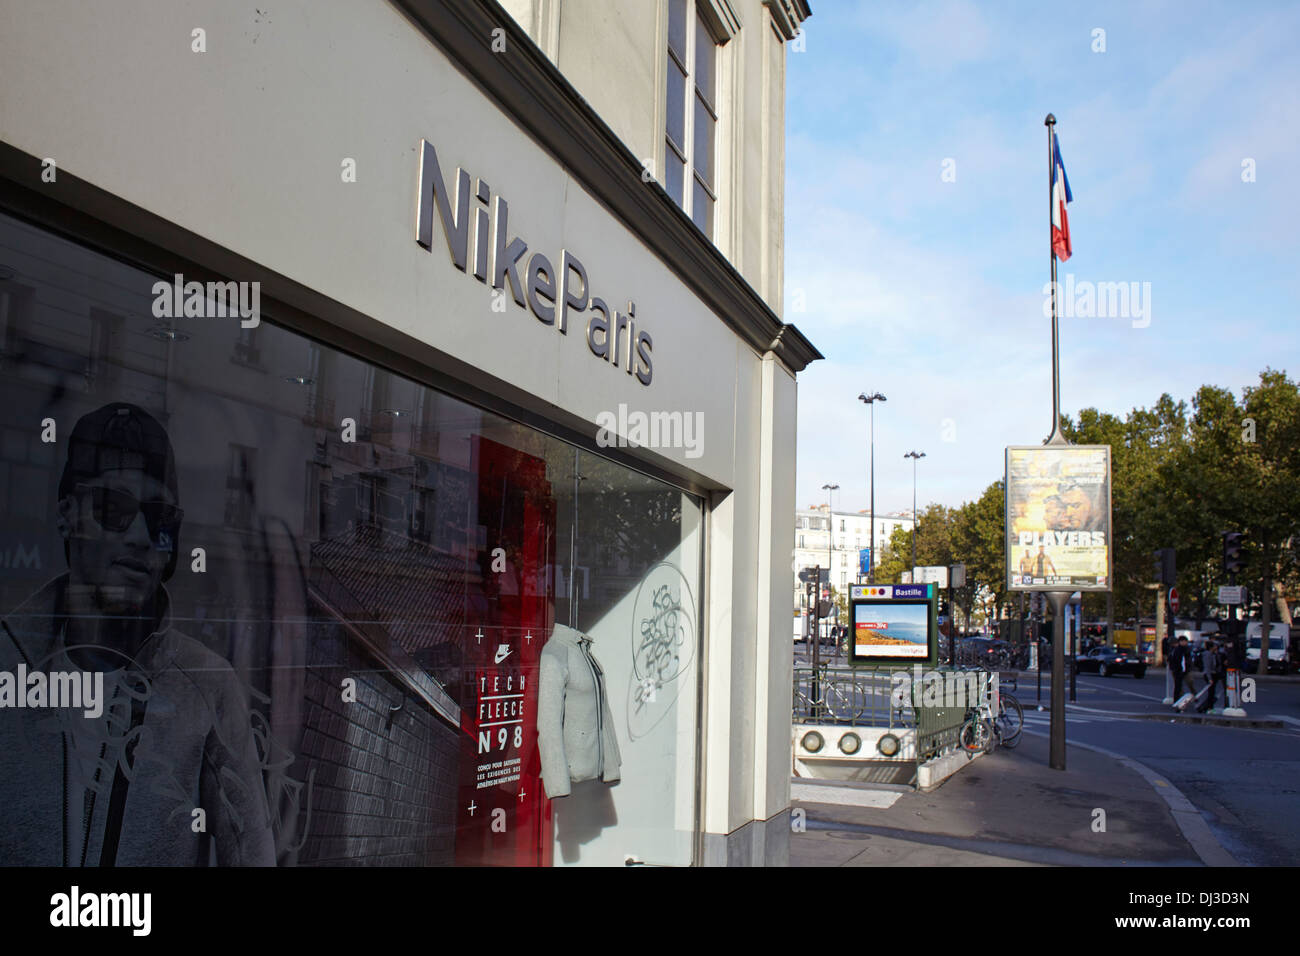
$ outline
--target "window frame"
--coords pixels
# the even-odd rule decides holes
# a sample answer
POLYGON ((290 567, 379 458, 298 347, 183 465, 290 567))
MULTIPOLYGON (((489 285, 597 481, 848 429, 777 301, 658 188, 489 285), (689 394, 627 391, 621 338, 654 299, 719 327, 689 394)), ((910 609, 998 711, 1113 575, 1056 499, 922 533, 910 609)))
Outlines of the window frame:
POLYGON ((707 13, 710 0, 667 0, 665 21, 670 21, 673 4, 681 4, 685 23, 685 48, 679 56, 672 46, 671 30, 666 28, 663 49, 666 56, 664 90, 665 113, 661 133, 665 151, 663 185, 669 196, 711 241, 715 240, 719 202, 719 165, 718 146, 721 123, 718 104, 722 65, 720 51, 730 37, 720 38, 707 13), (675 68, 680 71, 684 79, 682 111, 682 145, 675 142, 669 128, 669 96, 672 86, 668 72, 675 68), (697 168, 698 153, 695 133, 697 110, 702 108, 706 111, 711 127, 711 169, 707 170, 707 179, 697 168), (701 36, 713 45, 712 87, 707 98, 698 85, 697 54, 701 36), (697 183, 710 202, 706 227, 696 218, 695 195, 697 183), (669 185, 669 163, 681 163, 681 196, 675 196, 669 185))

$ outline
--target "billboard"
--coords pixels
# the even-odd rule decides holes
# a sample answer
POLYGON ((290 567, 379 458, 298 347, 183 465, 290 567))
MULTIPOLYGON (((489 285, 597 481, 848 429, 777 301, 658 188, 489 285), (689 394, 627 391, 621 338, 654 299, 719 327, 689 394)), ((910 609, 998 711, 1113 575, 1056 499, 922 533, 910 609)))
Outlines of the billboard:
POLYGON ((934 613, 934 586, 929 584, 911 585, 879 585, 855 586, 851 588, 851 619, 853 629, 849 649, 849 664, 887 664, 934 663, 937 656, 937 629, 934 613))
POLYGON ((870 573, 871 561, 871 548, 863 548, 859 550, 859 574, 865 576, 870 573))
POLYGON ((1009 446, 1006 450, 1006 557, 1009 590, 1050 591, 1109 591, 1111 586, 1111 541, 1110 446, 1104 445, 1009 446))

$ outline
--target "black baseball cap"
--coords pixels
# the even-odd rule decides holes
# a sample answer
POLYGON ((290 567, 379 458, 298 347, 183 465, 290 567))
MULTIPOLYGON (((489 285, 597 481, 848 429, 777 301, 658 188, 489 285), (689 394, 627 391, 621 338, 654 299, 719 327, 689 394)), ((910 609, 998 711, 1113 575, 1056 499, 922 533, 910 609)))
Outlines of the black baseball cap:
MULTIPOLYGON (((74 426, 68 444, 68 455, 58 488, 59 499, 70 496, 79 482, 96 477, 109 469, 135 469, 153 477, 171 492, 174 501, 179 501, 178 483, 173 449, 165 428, 147 411, 132 403, 114 402, 82 416, 74 426)), ((178 542, 174 540, 172 554, 164 573, 164 581, 171 578, 179 552, 178 542)), ((65 558, 69 548, 65 542, 65 558)))

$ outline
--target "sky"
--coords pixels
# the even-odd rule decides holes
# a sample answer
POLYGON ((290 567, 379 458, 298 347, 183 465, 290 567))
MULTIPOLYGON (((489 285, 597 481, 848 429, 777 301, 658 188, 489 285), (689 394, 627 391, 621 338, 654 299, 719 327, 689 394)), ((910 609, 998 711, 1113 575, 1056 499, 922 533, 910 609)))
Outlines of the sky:
POLYGON ((1058 266, 1060 283, 1073 276, 1074 304, 1090 284, 1123 282, 1138 293, 1124 315, 1061 315, 1061 405, 1072 418, 1089 406, 1124 416, 1134 407, 1151 407, 1163 392, 1188 402, 1203 383, 1242 391, 1267 367, 1300 373, 1297 323, 1300 126, 1300 4, 1159 2, 1063 4, 942 2, 897 4, 812 0, 801 51, 787 55, 784 315, 826 356, 798 375, 797 501, 800 507, 827 502, 823 484, 836 483, 835 510, 868 508, 869 409, 856 396, 878 390, 888 400, 875 406, 876 512, 911 511, 913 470, 908 450, 925 452, 916 467, 917 502, 959 506, 1002 477, 1006 445, 1041 443, 1052 430, 1051 327, 1045 289, 1050 277, 1047 114, 1051 112, 1074 200, 1067 206, 1074 254, 1058 266))

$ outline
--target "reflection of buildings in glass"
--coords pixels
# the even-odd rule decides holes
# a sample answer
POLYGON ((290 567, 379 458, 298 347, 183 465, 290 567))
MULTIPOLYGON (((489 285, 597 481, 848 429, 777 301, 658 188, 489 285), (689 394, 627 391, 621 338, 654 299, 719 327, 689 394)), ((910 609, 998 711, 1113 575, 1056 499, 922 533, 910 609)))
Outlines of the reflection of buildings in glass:
POLYGON ((665 720, 654 743, 625 759, 639 777, 636 793, 624 786, 616 814, 609 790, 578 817, 547 818, 535 729, 537 660, 552 621, 584 623, 601 636, 620 702, 610 710, 623 720, 622 689, 634 673, 631 605, 647 568, 682 550, 697 588, 700 505, 675 488, 327 348, 265 322, 254 337, 238 333, 238 324, 204 320, 157 322, 148 313, 153 277, 0 216, 0 248, 38 247, 56 269, 12 295, 5 341, 15 345, 0 383, 0 560, 3 607, 14 607, 51 576, 62 547, 52 528, 54 451, 32 433, 32 423, 53 416, 61 428, 106 398, 128 397, 151 409, 172 435, 186 502, 184 549, 171 589, 171 617, 237 676, 242 705, 255 734, 278 863, 548 863, 555 844, 569 861, 622 859, 617 836, 588 824, 621 817, 648 832, 678 834, 693 827, 693 693, 674 704, 661 694, 658 707, 678 720, 665 720), (496 666, 528 678, 527 745, 506 755, 520 760, 518 778, 489 797, 511 811, 512 844, 503 856, 487 815, 464 812, 475 797, 473 768, 480 759, 467 708, 472 680, 496 666), (365 417, 357 442, 341 441, 340 420, 365 417), (92 289, 99 298, 79 312, 74 290, 92 289), (191 570, 191 547, 203 547, 204 571, 191 570), (356 679, 356 702, 344 702, 341 682, 356 679))

